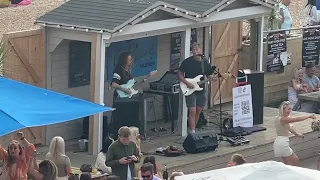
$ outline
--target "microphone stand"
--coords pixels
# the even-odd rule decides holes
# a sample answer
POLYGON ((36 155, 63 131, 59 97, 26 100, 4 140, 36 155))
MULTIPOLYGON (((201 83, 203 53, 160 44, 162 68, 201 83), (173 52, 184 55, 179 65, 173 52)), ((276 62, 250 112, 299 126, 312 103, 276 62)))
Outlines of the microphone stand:
POLYGON ((217 73, 218 77, 218 81, 219 81, 218 85, 219 97, 219 116, 220 124, 219 122, 220 133, 219 142, 224 141, 225 141, 222 134, 223 134, 222 131, 223 131, 222 128, 222 104, 221 89, 221 78, 225 80, 226 81, 228 80, 224 78, 221 74, 218 68, 214 71, 217 73))
MULTIPOLYGON (((221 89, 221 78, 225 80, 226 81, 228 80, 224 78, 221 74, 219 70, 220 69, 216 67, 216 69, 214 69, 214 72, 218 75, 219 85, 218 83, 219 99, 219 117, 220 121, 219 125, 220 131, 220 136, 218 140, 220 141, 218 142, 224 141, 224 139, 222 133, 222 104, 221 89)), ((207 58, 203 55, 200 55, 201 57, 206 59, 207 58)))

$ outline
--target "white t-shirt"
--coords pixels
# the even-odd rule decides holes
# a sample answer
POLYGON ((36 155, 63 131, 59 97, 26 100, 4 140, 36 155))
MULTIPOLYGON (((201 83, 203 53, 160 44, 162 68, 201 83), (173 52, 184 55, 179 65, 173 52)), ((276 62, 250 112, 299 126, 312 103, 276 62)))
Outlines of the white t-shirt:
POLYGON ((317 10, 316 6, 311 5, 307 5, 304 10, 305 18, 304 26, 312 26, 319 22, 319 19, 317 10))
POLYGON ((128 163, 128 169, 127 176, 127 180, 131 180, 132 179, 131 175, 131 171, 128 163))

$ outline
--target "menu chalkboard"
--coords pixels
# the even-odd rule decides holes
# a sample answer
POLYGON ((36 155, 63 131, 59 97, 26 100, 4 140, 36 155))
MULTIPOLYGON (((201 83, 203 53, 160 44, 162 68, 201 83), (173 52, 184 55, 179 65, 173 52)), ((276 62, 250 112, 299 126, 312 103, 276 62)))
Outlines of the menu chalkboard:
MULTIPOLYGON (((177 32, 179 33, 173 33, 171 34, 170 47, 170 70, 177 69, 179 66, 180 59, 181 45, 181 40, 182 42, 181 36, 181 32, 177 32)), ((190 41, 191 45, 197 42, 197 29, 191 29, 191 37, 190 41)))
POLYGON ((268 33, 267 38, 267 72, 270 72, 282 70, 284 68, 283 64, 284 60, 286 63, 288 60, 287 46, 286 39, 286 35, 285 31, 280 31, 276 32, 268 33))
POLYGON ((91 62, 91 43, 89 42, 75 41, 70 41, 69 44, 69 88, 77 87, 81 86, 88 85, 90 84, 90 80, 91 62))
POLYGON ((302 67, 304 67, 307 65, 305 64, 313 63, 316 65, 320 64, 319 63, 319 53, 320 33, 320 29, 318 28, 309 28, 307 29, 303 29, 302 51, 302 67))

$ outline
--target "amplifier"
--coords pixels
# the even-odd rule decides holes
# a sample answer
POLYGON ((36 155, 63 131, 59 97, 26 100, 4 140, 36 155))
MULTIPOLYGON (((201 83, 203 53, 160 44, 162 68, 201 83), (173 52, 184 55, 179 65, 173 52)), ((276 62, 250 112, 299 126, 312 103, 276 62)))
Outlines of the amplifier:
POLYGON ((175 94, 179 93, 180 89, 180 83, 176 72, 174 71, 167 71, 162 77, 159 81, 151 82, 150 85, 150 90, 153 91, 164 93, 170 93, 175 94))
POLYGON ((192 154, 210 151, 214 151, 218 146, 218 139, 215 133, 211 132, 206 132, 208 133, 203 132, 205 133, 192 133, 187 136, 183 143, 183 147, 187 153, 192 153, 192 154))
POLYGON ((264 72, 262 71, 244 70, 240 70, 238 73, 238 77, 248 76, 247 77, 247 84, 251 84, 252 96, 253 118, 253 124, 255 125, 259 124, 263 124, 263 116, 264 110, 263 112, 264 102, 264 72))

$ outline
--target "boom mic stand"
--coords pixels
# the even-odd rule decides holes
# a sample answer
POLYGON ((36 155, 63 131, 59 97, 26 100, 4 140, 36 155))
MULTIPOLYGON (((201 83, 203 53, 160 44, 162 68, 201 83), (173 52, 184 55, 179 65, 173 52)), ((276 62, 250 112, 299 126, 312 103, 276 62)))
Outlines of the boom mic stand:
POLYGON ((221 89, 221 78, 225 80, 226 81, 228 80, 224 78, 221 74, 218 67, 217 69, 216 67, 215 71, 218 76, 218 81, 219 81, 218 85, 219 97, 219 116, 220 124, 219 122, 220 133, 219 142, 224 141, 224 139, 222 133, 222 122, 223 124, 222 119, 222 104, 221 89))

